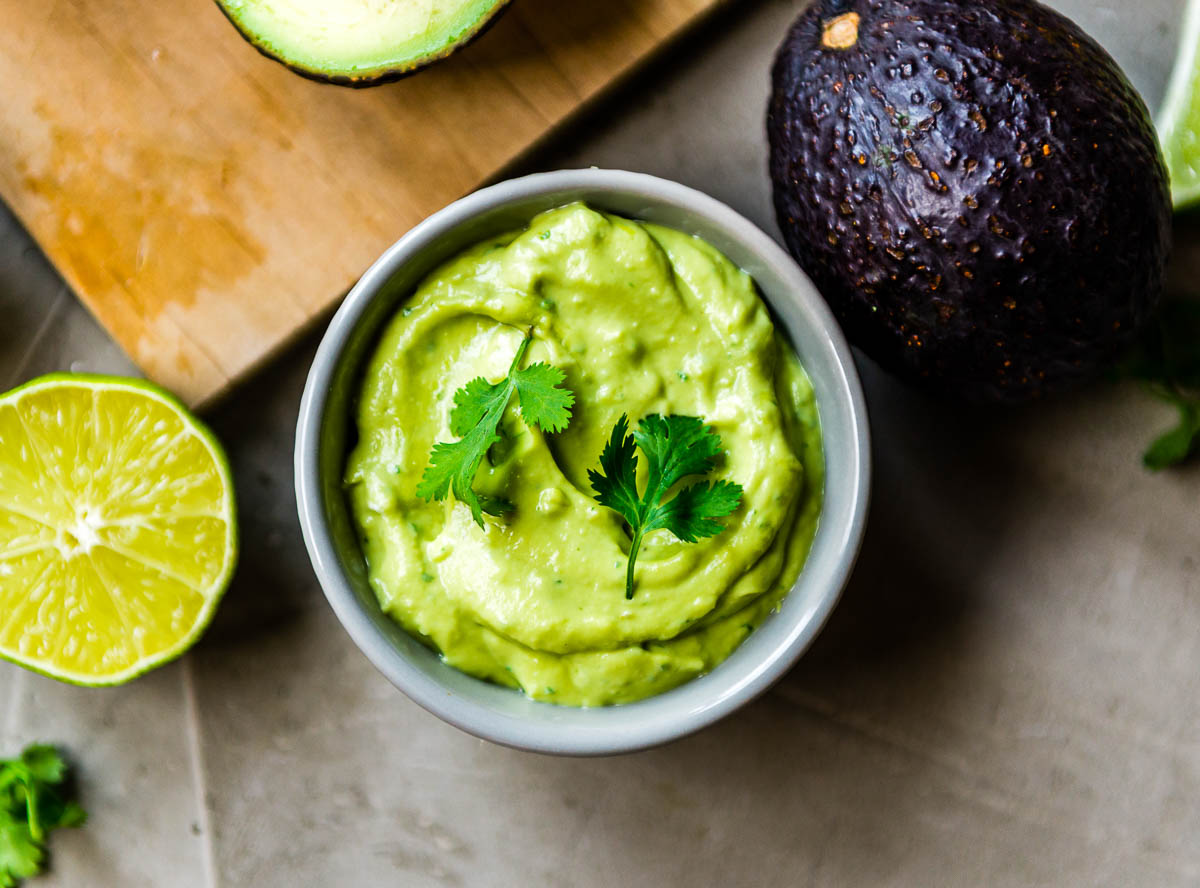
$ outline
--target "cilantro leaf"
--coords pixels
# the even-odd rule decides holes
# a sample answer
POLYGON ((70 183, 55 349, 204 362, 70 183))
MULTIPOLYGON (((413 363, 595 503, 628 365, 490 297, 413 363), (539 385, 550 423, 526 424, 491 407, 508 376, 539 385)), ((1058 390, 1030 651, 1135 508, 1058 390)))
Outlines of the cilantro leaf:
POLYGON ((720 452, 720 438, 697 417, 672 415, 665 418, 654 413, 642 419, 633 434, 637 444, 648 457, 647 498, 655 501, 661 498, 673 485, 686 476, 708 474, 715 466, 717 456, 720 452))
POLYGON ((35 745, 27 748, 18 759, 0 761, 0 887, 7 888, 42 871, 45 859, 44 841, 47 832, 55 828, 80 826, 86 819, 86 814, 79 805, 63 797, 62 788, 67 779, 67 766, 58 751, 51 746, 35 745))
POLYGON ((502 440, 498 432, 499 423, 514 393, 518 396, 521 415, 526 423, 548 432, 559 432, 568 426, 574 401, 574 394, 560 385, 566 380, 561 370, 545 363, 538 363, 524 369, 518 369, 531 338, 527 334, 516 353, 505 378, 494 384, 479 376, 456 391, 450 417, 451 432, 460 438, 457 442, 435 442, 428 465, 416 490, 418 496, 428 501, 444 499, 449 493, 470 508, 473 520, 483 528, 483 514, 499 515, 513 510, 512 504, 497 497, 480 496, 472 490, 473 481, 489 448, 502 440))
POLYGON ((595 492, 595 498, 600 504, 617 512, 632 527, 640 524, 640 502, 636 488, 636 474, 637 462, 635 439, 628 434, 628 417, 623 414, 616 424, 611 435, 600 456, 601 472, 589 469, 588 475, 595 492))
POLYGON ((559 369, 547 363, 536 363, 514 374, 513 381, 518 395, 521 414, 526 423, 536 425, 546 431, 556 433, 564 430, 569 421, 574 400, 573 392, 560 387, 565 380, 565 374, 559 369))
POLYGON ((41 845, 32 838, 28 825, 0 813, 0 887, 9 888, 18 884, 19 880, 30 878, 40 873, 45 854, 41 845))
POLYGON ((20 762, 28 769, 33 779, 44 783, 57 784, 63 781, 66 771, 66 764, 61 756, 54 747, 46 745, 31 745, 22 752, 20 762))
POLYGON ((482 518, 483 508, 482 503, 471 487, 475 476, 488 448, 502 439, 495 432, 499 419, 498 414, 491 424, 480 424, 458 442, 449 443, 439 442, 434 445, 430 461, 415 492, 425 500, 442 500, 452 490, 455 499, 469 506, 474 520, 480 527, 484 527, 482 518))
POLYGON ((671 499, 664 502, 667 493, 684 477, 707 474, 714 469, 721 450, 720 436, 698 417, 652 414, 641 419, 633 433, 629 433, 628 418, 624 415, 618 420, 600 456, 601 471, 589 470, 588 474, 598 503, 620 514, 629 526, 632 534, 626 580, 626 600, 633 597, 636 560, 646 534, 665 528, 682 541, 690 543, 721 533, 725 528, 717 519, 730 515, 740 506, 743 489, 739 484, 724 480, 711 483, 699 482, 683 488, 671 499), (645 493, 639 495, 636 483, 637 456, 635 448, 640 448, 647 458, 647 480, 645 493))
POLYGON ((704 538, 715 536, 724 531, 724 526, 714 519, 728 516, 740 506, 742 486, 723 480, 710 485, 702 482, 685 487, 675 497, 660 508, 657 514, 647 527, 647 531, 662 528, 668 529, 682 541, 692 543, 704 538))
POLYGON ((84 808, 76 802, 69 801, 62 805, 62 810, 54 824, 54 828, 77 828, 82 826, 87 822, 88 816, 84 808))
POLYGON ((455 405, 451 412, 450 419, 451 432, 461 438, 469 434, 501 400, 506 407, 508 398, 507 379, 499 383, 488 383, 483 377, 477 377, 455 392, 454 399, 455 405))

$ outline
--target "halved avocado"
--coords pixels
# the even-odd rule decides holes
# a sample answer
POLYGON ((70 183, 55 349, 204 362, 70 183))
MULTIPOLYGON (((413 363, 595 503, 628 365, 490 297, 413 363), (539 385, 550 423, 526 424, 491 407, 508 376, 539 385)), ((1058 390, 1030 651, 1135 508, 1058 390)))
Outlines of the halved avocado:
POLYGON ((256 49, 305 77, 348 86, 369 86, 403 77, 449 55, 481 33, 511 0, 216 0, 221 10, 256 49))

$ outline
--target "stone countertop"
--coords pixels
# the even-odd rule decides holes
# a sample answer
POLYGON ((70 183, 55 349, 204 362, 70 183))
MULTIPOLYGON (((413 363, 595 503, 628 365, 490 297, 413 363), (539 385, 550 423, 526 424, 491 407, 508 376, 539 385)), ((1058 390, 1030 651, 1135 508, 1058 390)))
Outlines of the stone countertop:
MULTIPOLYGON (((653 751, 611 759, 567 760, 514 752, 473 739, 418 709, 375 672, 334 619, 311 573, 294 513, 290 450, 301 387, 317 338, 314 334, 208 416, 233 458, 242 507, 242 565, 216 620, 203 641, 183 659, 120 689, 79 690, 0 664, 0 754, 39 738, 65 744, 77 762, 90 825, 53 837, 54 872, 33 885, 96 888, 280 886, 666 886, 1197 885, 1200 876, 1200 469, 1152 475, 1140 468, 1140 451, 1172 414, 1132 386, 1099 385, 1075 396, 1018 411, 948 408, 898 385, 861 360, 877 446, 874 506, 861 563, 831 624, 802 662, 765 697, 699 735, 653 751)), ((653 172, 709 191, 772 231, 762 120, 772 51, 802 2, 736 2, 513 172, 592 164, 653 172)), ((0 210, 0 388, 56 368, 131 373, 128 361, 78 304, 11 216, 0 210)), ((1183 0, 1054 1, 1107 45, 1154 106, 1162 97, 1183 0)), ((1180 285, 1200 281, 1200 226, 1181 229, 1173 279, 1180 285)))

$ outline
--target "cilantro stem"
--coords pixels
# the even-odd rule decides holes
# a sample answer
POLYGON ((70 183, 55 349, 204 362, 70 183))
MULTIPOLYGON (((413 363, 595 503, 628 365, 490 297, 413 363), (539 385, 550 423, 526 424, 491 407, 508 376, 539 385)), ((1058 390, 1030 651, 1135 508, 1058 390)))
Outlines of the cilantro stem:
POLYGON ((40 842, 44 837, 38 811, 38 805, 33 780, 31 779, 24 784, 29 832, 31 837, 36 841, 40 842))
POLYGON ((634 531, 632 539, 628 562, 626 584, 626 591, 625 596, 627 600, 631 600, 634 596, 634 584, 635 566, 645 532, 643 527, 640 526, 634 531))
POLYGON ((524 354, 532 338, 532 331, 527 331, 517 350, 509 369, 507 376, 511 384, 511 379, 519 367, 524 354))

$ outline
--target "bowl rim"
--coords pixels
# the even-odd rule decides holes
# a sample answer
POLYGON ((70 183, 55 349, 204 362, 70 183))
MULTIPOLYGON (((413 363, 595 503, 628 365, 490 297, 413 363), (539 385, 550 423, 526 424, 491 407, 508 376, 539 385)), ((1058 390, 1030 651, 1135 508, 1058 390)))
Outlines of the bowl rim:
MULTIPOLYGON (((721 201, 691 187, 649 174, 592 167, 531 174, 493 184, 449 204, 411 229, 376 260, 349 292, 328 325, 313 359, 300 403, 294 458, 297 507, 304 542, 320 585, 337 618, 366 657, 396 687, 428 712, 477 737, 518 749, 564 755, 607 755, 649 748, 686 736, 719 720, 764 692, 794 665, 820 631, 839 600, 858 555, 865 528, 871 489, 871 451, 866 401, 850 348, 828 305, 795 261, 765 231, 721 201), (786 297, 819 329, 834 372, 830 385, 848 405, 848 440, 840 442, 849 454, 849 476, 836 482, 851 486, 849 507, 832 528, 823 509, 818 535, 835 532, 839 546, 817 606, 799 614, 785 636, 730 689, 705 704, 674 713, 654 713, 655 703, 702 679, 636 703, 584 710, 598 715, 587 732, 503 715, 454 694, 413 664, 377 627, 359 603, 339 558, 322 504, 319 443, 335 373, 358 323, 400 268, 447 233, 480 215, 511 204, 578 190, 650 200, 699 217, 767 265, 788 284, 786 297), (626 718, 605 719, 604 712, 629 713, 639 706, 647 716, 631 726, 626 718)), ((759 287, 763 299, 774 311, 781 296, 759 287)), ((823 427, 827 419, 819 401, 823 427)), ((825 481, 828 504, 829 473, 825 481)))

